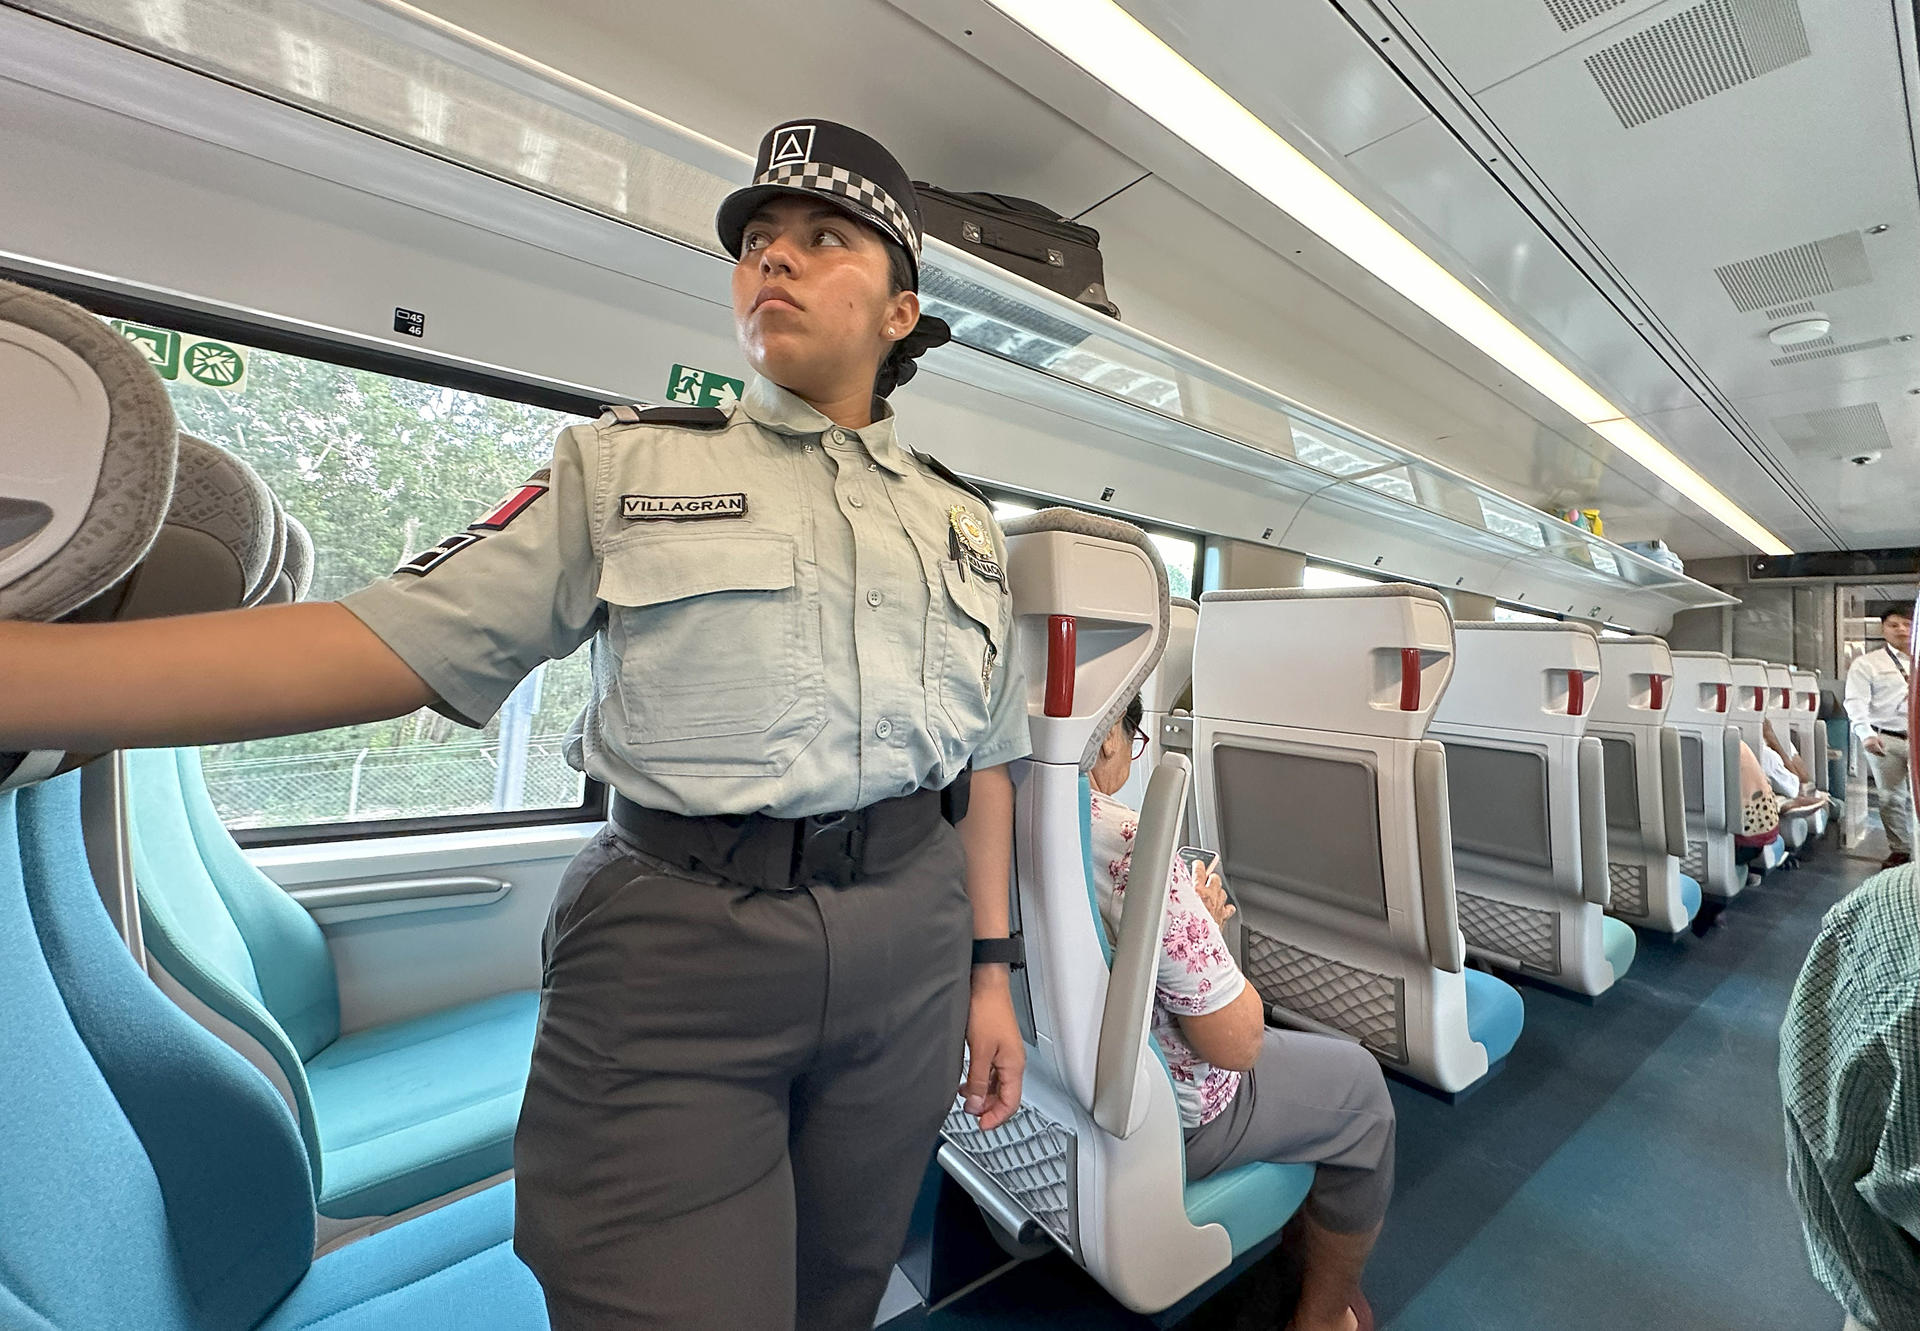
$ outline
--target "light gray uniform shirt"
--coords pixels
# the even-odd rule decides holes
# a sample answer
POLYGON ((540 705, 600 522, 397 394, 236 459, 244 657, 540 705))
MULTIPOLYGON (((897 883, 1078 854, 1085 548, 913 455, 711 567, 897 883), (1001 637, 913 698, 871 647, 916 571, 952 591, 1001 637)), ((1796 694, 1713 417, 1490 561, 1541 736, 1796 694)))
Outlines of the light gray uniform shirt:
POLYGON ((1909 656, 1882 645, 1857 658, 1849 669, 1845 687, 1844 706, 1855 729, 1864 736, 1870 730, 1906 730, 1908 725, 1907 710, 1908 672, 1911 668, 1909 656))
POLYGON ((892 411, 860 431, 844 430, 783 389, 756 377, 720 428, 622 422, 614 412, 560 433, 551 465, 487 516, 344 602, 439 695, 442 711, 470 725, 484 725, 527 672, 592 640, 593 699, 568 738, 568 761, 643 806, 688 815, 763 813, 786 818, 862 807, 1029 754, 1027 688, 1013 646, 1004 541, 986 503, 897 441, 892 411))

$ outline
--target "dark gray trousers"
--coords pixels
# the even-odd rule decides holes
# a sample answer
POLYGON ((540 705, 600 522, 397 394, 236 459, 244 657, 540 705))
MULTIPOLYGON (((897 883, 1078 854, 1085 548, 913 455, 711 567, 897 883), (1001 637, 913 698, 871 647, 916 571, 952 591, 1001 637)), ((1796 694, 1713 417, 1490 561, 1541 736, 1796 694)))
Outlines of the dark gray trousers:
POLYGON ((1196 1179, 1256 1161, 1316 1164, 1315 1180, 1305 1205, 1315 1220, 1329 1231, 1348 1234, 1369 1232, 1384 1220, 1393 1189, 1396 1117, 1378 1061, 1359 1044, 1318 1034, 1268 1027, 1256 1065, 1242 1075, 1238 1091, 1224 1112, 1186 1135, 1189 1178, 1196 1179))
POLYGON ((915 1195, 958 1084, 969 999, 971 916, 959 837, 943 822, 924 845, 892 868, 853 886, 777 891, 741 887, 646 857, 611 827, 580 855, 565 875, 547 932, 540 1026, 515 1146, 518 1203, 516 1249, 543 1284, 554 1331, 790 1331, 868 1331, 904 1240, 915 1195))

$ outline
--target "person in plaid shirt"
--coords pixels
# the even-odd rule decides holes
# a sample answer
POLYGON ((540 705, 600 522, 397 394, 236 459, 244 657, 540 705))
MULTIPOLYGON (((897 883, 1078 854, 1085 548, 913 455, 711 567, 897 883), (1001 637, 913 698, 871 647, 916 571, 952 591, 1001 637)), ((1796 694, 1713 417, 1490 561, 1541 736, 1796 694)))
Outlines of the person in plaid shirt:
MULTIPOLYGON (((1920 873, 1907 863, 1878 873, 1828 912, 1795 987, 1782 1033, 1780 1075, 1786 1122, 1789 1182, 1801 1215, 1813 1272, 1848 1310, 1850 1331, 1920 1331, 1920 873)), ((1920 770, 1920 747, 1908 759, 1920 770)))

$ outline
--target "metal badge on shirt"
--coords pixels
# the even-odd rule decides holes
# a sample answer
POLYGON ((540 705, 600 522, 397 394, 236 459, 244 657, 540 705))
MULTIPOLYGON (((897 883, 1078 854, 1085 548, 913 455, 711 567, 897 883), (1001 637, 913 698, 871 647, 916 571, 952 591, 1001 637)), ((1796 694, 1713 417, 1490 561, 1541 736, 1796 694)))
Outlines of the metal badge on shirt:
POLYGON ((995 560, 992 543, 985 525, 966 506, 954 505, 948 511, 950 523, 949 555, 959 563, 963 575, 968 568, 980 577, 1004 585, 1004 572, 995 560))
POLYGON ((621 516, 626 521, 682 521, 741 518, 748 513, 748 496, 743 492, 694 496, 662 496, 630 494, 621 496, 621 516))

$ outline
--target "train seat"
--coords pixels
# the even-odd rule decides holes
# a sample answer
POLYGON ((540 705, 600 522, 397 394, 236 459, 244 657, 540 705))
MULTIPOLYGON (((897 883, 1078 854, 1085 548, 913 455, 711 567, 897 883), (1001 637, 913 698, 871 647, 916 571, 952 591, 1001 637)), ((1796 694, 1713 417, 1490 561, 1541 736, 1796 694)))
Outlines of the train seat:
POLYGON ((1425 733, 1453 667, 1453 634, 1448 607, 1435 593, 1400 583, 1375 588, 1221 591, 1203 596, 1195 654, 1194 735, 1202 845, 1219 853, 1239 903, 1248 973, 1278 1021, 1358 1039, 1387 1066, 1447 1093, 1465 1089, 1503 1058, 1520 1034, 1524 1011, 1518 994, 1502 980, 1465 968, 1448 839, 1448 785, 1443 752, 1425 733))
POLYGON ((1194 641, 1198 623, 1199 604, 1185 597, 1172 597, 1169 603, 1169 634, 1165 652, 1140 691, 1143 708, 1142 728, 1148 742, 1141 760, 1136 764, 1128 782, 1115 797, 1130 807, 1138 808, 1144 798, 1147 781, 1162 756, 1169 752, 1191 754, 1191 718, 1174 713, 1192 683, 1194 641))
MULTIPOLYGON (((1758 758, 1767 753, 1762 725, 1768 720, 1770 708, 1778 705, 1769 695, 1774 688, 1770 664, 1758 658, 1735 658, 1731 660, 1733 684, 1730 714, 1742 740, 1758 758)), ((1777 843, 1766 846, 1756 865, 1761 872, 1769 872, 1786 862, 1791 849, 1805 839, 1806 828, 1803 820, 1789 817, 1781 819, 1781 831, 1777 843)))
MULTIPOLYGON (((1798 728, 1794 697, 1794 672, 1792 667, 1769 662, 1765 717, 1776 738, 1808 766, 1809 773, 1813 772, 1805 733, 1798 728)), ((1782 816, 1782 833, 1789 849, 1797 853, 1810 841, 1824 832, 1826 824, 1825 809, 1823 807, 1782 816)), ((1783 800, 1799 792, 1782 792, 1783 800)))
MULTIPOLYGON (((1192 1183, 1186 1178, 1184 1142, 1172 1081, 1150 1031, 1155 967, 1164 921, 1166 892, 1127 892, 1117 938, 1109 938, 1099 912, 1089 852, 1091 797, 1088 773, 1101 741, 1160 661, 1169 633, 1167 581, 1158 553, 1138 528, 1109 519, 1056 508, 1007 522, 1009 586, 1016 606, 1016 646, 1028 665, 1033 753, 1017 778, 1014 908, 1028 950, 1024 981, 1029 1060, 1021 1108, 1010 1122, 986 1133, 955 1104, 938 1157, 948 1173, 1005 1227, 1046 1233, 1126 1308, 1150 1314, 1171 1306, 1277 1233, 1303 1200, 1312 1180, 1312 1166, 1256 1163, 1192 1183)), ((1135 844, 1135 869, 1170 868, 1187 785, 1188 762, 1169 754, 1149 783, 1135 844)))
MULTIPOLYGON (((325 938, 311 916, 249 862, 222 824, 206 789, 197 750, 141 750, 126 755, 126 802, 142 944, 154 977, 176 1001, 256 1063, 282 1091, 307 1140, 326 1237, 353 1227, 349 1222, 395 1214, 510 1171, 514 1131, 537 1021, 538 995, 533 991, 504 994, 370 1030, 342 1033, 337 979, 325 938)), ((308 575, 285 566, 288 549, 302 555, 293 525, 252 470, 222 448, 182 435, 173 498, 154 548, 112 596, 112 618, 139 618, 265 602, 280 588, 287 600, 308 575)))
POLYGON ((145 946, 157 981, 186 1008, 262 1067, 287 1100, 308 1143, 322 1216, 340 1221, 394 1214, 511 1170, 514 1131, 537 1023, 538 993, 529 991, 504 994, 402 1021, 343 1035, 336 975, 323 933, 306 911, 248 861, 221 823, 206 790, 197 749, 135 751, 127 755, 133 856, 145 946))
POLYGON ((1671 655, 1674 671, 1673 692, 1667 721, 1680 735, 1686 841, 1680 871, 1700 884, 1704 896, 1723 901, 1736 897, 1746 884, 1746 870, 1735 862, 1734 836, 1739 826, 1739 732, 1732 722, 1733 676, 1729 657, 1715 652, 1675 651, 1671 655))
POLYGON ((1452 838, 1460 917, 1470 955, 1590 997, 1605 992, 1627 972, 1637 948, 1631 927, 1605 913, 1611 896, 1604 753, 1600 740, 1586 733, 1601 666, 1597 636, 1582 624, 1467 622, 1455 626, 1457 669, 1428 732, 1445 745, 1450 780, 1452 838))
POLYGON ((1600 741, 1604 755, 1610 886, 1608 912, 1632 924, 1671 935, 1686 928, 1702 903, 1700 883, 1681 872, 1680 859, 1687 845, 1681 739, 1678 730, 1666 723, 1674 672, 1668 644, 1656 637, 1601 638, 1599 687, 1588 717, 1588 734, 1600 741))
MULTIPOLYGON (((531 1331, 546 1325, 537 1284, 511 1254, 512 1190, 496 1187, 315 1261, 316 1220, 308 1158, 296 1124, 272 1086, 246 1060, 168 1001, 129 950, 117 909, 124 828, 88 816, 81 794, 89 776, 120 771, 118 754, 56 776, 76 761, 64 753, 0 754, 0 973, 0 1273, 0 1325, 29 1331, 112 1326, 154 1331, 300 1331, 324 1321, 330 1331, 381 1331, 452 1325, 531 1331), (113 878, 96 879, 89 862, 116 864, 113 878)), ((0 496, 14 519, 0 553, 0 617, 44 620, 109 617, 160 591, 162 579, 128 579, 163 537, 179 446, 164 386, 134 348, 87 312, 33 290, 0 285, 0 496)))
POLYGON ((10 1200, 0 1212, 0 1324, 25 1329, 136 1325, 156 1331, 305 1331, 406 1331, 436 1325, 535 1331, 547 1324, 537 1282, 512 1253, 512 1184, 499 1185, 313 1260, 315 1225, 307 1152, 277 1093, 244 1059, 169 1003, 135 964, 109 919, 86 867, 77 772, 0 796, 0 1068, 0 1188, 10 1200))
MULTIPOLYGON (((1812 774, 1816 788, 1824 793, 1830 791, 1829 756, 1825 725, 1819 719, 1821 690, 1817 672, 1795 668, 1790 671, 1791 702, 1789 719, 1796 749, 1812 774)), ((1812 814, 1813 834, 1817 837, 1824 835, 1830 819, 1830 807, 1823 806, 1812 814)))

